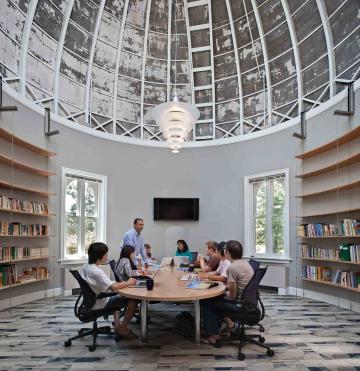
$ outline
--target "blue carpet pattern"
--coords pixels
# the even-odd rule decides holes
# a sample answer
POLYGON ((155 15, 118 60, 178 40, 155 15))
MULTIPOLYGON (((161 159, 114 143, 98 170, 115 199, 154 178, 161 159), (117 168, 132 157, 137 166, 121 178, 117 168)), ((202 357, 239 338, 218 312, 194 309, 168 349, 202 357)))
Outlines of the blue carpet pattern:
MULTIPOLYGON (((237 361, 237 344, 227 344, 220 348, 216 348, 203 344, 198 346, 174 332, 175 315, 184 310, 193 311, 193 304, 154 304, 150 306, 149 342, 144 346, 137 340, 115 342, 112 337, 100 336, 97 341, 98 346, 95 352, 89 352, 87 346, 92 341, 88 338, 73 341, 71 348, 64 348, 64 342, 67 338, 75 335, 80 327, 85 327, 74 317, 73 308, 76 297, 61 297, 38 301, 0 312, 0 370, 139 370, 143 371, 158 370, 240 370, 263 371, 272 370, 297 371, 360 370, 360 315, 331 305, 307 299, 264 293, 262 297, 266 308, 266 316, 263 322, 266 331, 264 336, 275 352, 275 357, 269 358, 264 350, 253 345, 246 345, 243 351, 246 355, 245 361, 237 361)), ((139 326, 134 322, 130 327, 139 334, 139 326)), ((107 321, 100 321, 102 325, 107 321)))

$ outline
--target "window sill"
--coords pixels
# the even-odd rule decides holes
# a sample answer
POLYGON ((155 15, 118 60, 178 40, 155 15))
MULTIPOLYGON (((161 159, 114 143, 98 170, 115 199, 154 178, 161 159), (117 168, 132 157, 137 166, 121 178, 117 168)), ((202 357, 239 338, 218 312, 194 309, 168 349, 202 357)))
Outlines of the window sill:
POLYGON ((248 256, 243 257, 247 259, 252 259, 256 260, 260 262, 267 263, 272 263, 278 265, 285 265, 290 263, 294 259, 288 258, 266 257, 248 256))
POLYGON ((59 259, 58 262, 62 266, 66 267, 67 266, 76 266, 84 264, 88 262, 88 259, 86 258, 80 258, 78 259, 59 259))

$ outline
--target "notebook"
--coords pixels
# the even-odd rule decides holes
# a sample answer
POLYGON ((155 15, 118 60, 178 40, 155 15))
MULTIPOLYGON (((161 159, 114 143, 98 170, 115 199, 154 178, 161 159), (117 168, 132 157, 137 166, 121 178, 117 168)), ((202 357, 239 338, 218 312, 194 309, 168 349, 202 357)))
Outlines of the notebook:
POLYGON ((211 287, 213 283, 209 282, 208 282, 193 280, 194 281, 190 281, 185 287, 191 289, 207 289, 211 287))

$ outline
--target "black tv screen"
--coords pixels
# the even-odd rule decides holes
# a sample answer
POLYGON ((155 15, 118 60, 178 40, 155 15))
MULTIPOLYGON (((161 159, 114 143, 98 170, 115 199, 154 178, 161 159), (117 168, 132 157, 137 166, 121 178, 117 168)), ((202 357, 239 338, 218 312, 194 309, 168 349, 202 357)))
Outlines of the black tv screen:
POLYGON ((199 198, 154 198, 154 220, 199 220, 199 198))

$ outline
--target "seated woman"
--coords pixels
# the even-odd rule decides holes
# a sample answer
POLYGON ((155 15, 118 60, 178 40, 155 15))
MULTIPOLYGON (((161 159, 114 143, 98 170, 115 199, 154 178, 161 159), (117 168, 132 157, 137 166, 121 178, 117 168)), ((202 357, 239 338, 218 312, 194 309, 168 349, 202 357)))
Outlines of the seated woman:
POLYGON ((180 240, 177 241, 177 250, 175 255, 178 256, 185 256, 189 257, 189 260, 191 263, 192 259, 192 255, 185 240, 180 239, 180 240))
MULTIPOLYGON (((133 277, 123 282, 113 282, 98 265, 107 263, 108 257, 108 248, 106 244, 99 242, 90 244, 88 251, 88 263, 83 266, 80 271, 80 274, 84 280, 88 283, 90 287, 97 296, 101 293, 109 291, 115 291, 135 284, 137 282, 133 277)), ((114 295, 114 296, 97 299, 94 305, 91 309, 97 310, 100 309, 114 309, 114 327, 118 336, 125 339, 134 339, 139 337, 129 329, 128 326, 137 308, 137 301, 133 300, 129 300, 119 295, 114 295), (119 311, 126 307, 126 311, 122 323, 120 323, 119 316, 119 311)))
POLYGON ((152 256, 151 250, 152 248, 150 244, 145 243, 144 245, 147 255, 148 260, 155 261, 157 260, 152 256))
POLYGON ((224 248, 225 246, 225 242, 222 242, 216 246, 215 255, 220 261, 219 265, 216 271, 212 271, 205 273, 199 273, 200 278, 215 281, 220 281, 226 283, 227 279, 227 271, 231 263, 225 256, 225 252, 224 248))
POLYGON ((241 243, 235 240, 231 240, 226 243, 225 250, 225 257, 230 260, 231 264, 228 268, 227 272, 229 293, 218 298, 201 301, 203 320, 204 333, 208 335, 201 340, 205 343, 215 345, 220 338, 219 332, 220 322, 224 317, 228 317, 230 313, 235 311, 239 313, 243 308, 238 306, 243 290, 251 279, 254 272, 249 263, 242 258, 243 254, 243 249, 241 243))
POLYGON ((135 253, 135 249, 134 247, 129 245, 125 245, 121 250, 121 251, 119 259, 116 264, 115 268, 115 272, 121 282, 129 280, 133 275, 133 271, 136 271, 137 267, 135 265, 133 261, 135 253))

